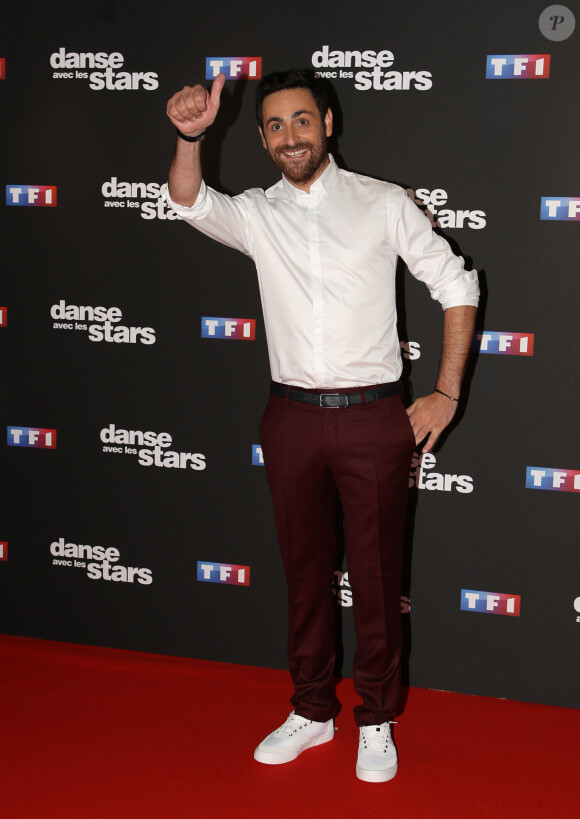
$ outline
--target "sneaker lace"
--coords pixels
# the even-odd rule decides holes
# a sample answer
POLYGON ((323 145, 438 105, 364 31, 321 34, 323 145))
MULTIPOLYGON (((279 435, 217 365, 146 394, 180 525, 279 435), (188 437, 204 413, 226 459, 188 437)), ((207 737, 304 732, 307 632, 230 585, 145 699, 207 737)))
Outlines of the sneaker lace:
POLYGON ((290 736, 299 730, 305 727, 312 722, 292 712, 288 717, 283 725, 280 726, 276 731, 277 734, 285 734, 290 736))
POLYGON ((391 739, 390 725, 396 723, 392 722, 387 722, 381 725, 367 726, 362 726, 362 738, 366 749, 372 752, 382 752, 386 753, 391 739))

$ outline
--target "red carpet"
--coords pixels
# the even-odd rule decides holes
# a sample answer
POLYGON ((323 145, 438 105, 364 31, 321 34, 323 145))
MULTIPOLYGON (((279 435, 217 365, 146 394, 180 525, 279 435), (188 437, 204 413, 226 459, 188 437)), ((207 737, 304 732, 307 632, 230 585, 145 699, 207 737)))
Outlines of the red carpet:
POLYGON ((405 709, 394 734, 400 755, 399 775, 390 784, 359 783, 354 773, 358 735, 350 712, 357 699, 350 680, 341 681, 338 692, 343 705, 335 741, 304 753, 296 762, 271 768, 253 761, 253 747, 288 715, 290 689, 286 672, 225 664, 0 636, 0 681, 2 740, 0 748, 1 814, 4 819, 114 819, 190 817, 273 817, 364 817, 402 817, 406 819, 540 817, 575 819, 580 815, 578 780, 579 712, 572 710, 410 688, 405 709))

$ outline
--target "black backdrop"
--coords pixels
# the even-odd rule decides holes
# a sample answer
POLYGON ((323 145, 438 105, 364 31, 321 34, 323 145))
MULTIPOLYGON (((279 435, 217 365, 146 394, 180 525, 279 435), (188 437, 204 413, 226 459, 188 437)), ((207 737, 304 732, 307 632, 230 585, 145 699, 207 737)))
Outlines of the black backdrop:
MULTIPOLYGON (((578 176, 580 51, 572 20, 580 14, 576 1, 540 16, 549 4, 532 0, 492 2, 313 2, 282 10, 269 2, 206 4, 103 1, 86 6, 73 2, 4 6, 0 51, 2 219, 2 274, 0 287, 1 419, 7 435, 0 447, 3 486, 0 525, 0 628, 4 633, 275 667, 285 667, 285 592, 264 471, 259 462, 258 424, 267 392, 268 367, 257 285, 251 261, 199 235, 157 203, 175 137, 164 113, 166 99, 183 85, 205 80, 206 58, 260 57, 263 73, 297 65, 327 71, 338 100, 336 156, 347 168, 400 183, 437 212, 443 234, 480 274, 483 297, 463 406, 454 428, 412 480, 404 609, 408 643, 408 679, 413 685, 571 706, 578 705, 580 586, 577 533, 580 450, 578 443, 578 176), (255 320, 255 340, 202 337, 203 317, 255 320), (391 66, 357 66, 349 52, 393 54, 391 66), (234 400, 213 401, 216 385, 226 385, 234 400)), ((259 143, 253 116, 253 79, 228 80, 220 114, 204 145, 208 182, 228 192, 272 184, 277 178, 259 143)), ((404 375, 409 395, 432 390, 440 351, 441 312, 423 287, 400 269, 400 338, 408 344, 404 375)), ((342 627, 345 675, 350 675, 354 636, 346 567, 337 567, 337 619, 342 627)))

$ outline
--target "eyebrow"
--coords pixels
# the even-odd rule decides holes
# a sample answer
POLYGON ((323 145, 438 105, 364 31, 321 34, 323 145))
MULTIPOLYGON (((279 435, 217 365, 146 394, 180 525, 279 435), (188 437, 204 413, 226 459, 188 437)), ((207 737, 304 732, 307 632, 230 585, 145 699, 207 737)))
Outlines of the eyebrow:
MULTIPOLYGON (((307 109, 302 109, 292 113, 290 119, 294 119, 304 114, 308 114, 314 117, 314 112, 307 109)), ((267 120, 266 125, 267 125, 271 122, 282 122, 283 120, 281 117, 273 116, 267 120)))

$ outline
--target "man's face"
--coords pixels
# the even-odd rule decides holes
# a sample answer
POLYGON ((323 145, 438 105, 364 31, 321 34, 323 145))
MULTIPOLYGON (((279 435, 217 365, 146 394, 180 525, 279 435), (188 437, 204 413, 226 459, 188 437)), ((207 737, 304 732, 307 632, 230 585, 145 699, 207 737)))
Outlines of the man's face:
POLYGON ((263 129, 260 129, 263 143, 273 161, 291 183, 302 189, 309 190, 310 186, 321 174, 328 164, 327 139, 332 133, 332 112, 328 108, 323 125, 314 97, 307 88, 297 88, 276 92, 265 97, 262 107, 263 129))

